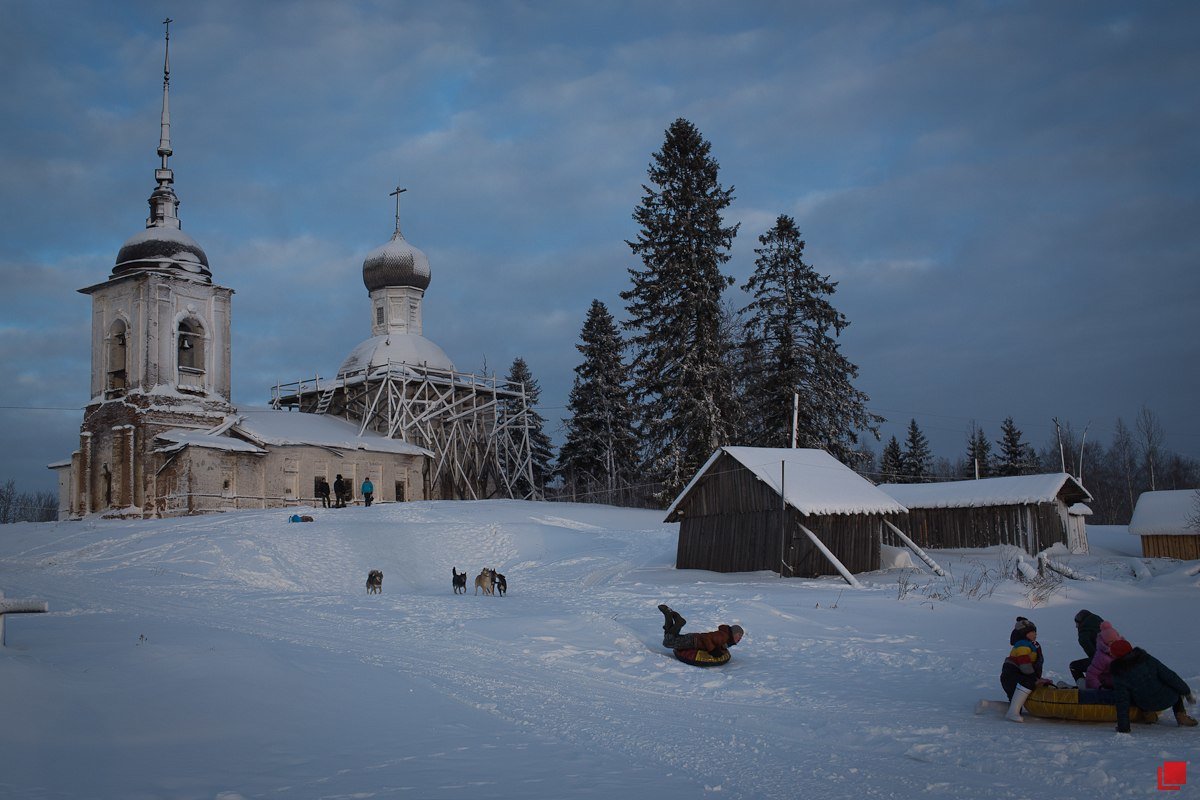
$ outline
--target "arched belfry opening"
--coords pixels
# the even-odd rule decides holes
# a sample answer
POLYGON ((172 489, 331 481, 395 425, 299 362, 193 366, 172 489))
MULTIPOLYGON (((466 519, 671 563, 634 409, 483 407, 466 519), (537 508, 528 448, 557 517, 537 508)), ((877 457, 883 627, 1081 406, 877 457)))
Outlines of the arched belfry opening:
POLYGON ((106 385, 105 390, 108 397, 117 397, 123 395, 127 389, 128 379, 129 326, 124 319, 118 318, 110 326, 107 339, 106 385))
POLYGON ((177 349, 178 381, 179 386, 185 388, 203 388, 205 372, 205 329, 202 323, 193 317, 179 321, 176 339, 177 349))

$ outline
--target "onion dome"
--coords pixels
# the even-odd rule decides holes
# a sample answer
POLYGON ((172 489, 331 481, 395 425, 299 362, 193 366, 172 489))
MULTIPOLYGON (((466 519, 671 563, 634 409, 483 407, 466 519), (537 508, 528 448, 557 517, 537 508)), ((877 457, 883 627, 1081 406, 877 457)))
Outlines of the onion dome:
POLYGON ((431 275, 428 259, 424 252, 408 243, 401 233, 398 225, 391 240, 368 254, 363 263, 363 281, 369 293, 386 287, 409 286, 424 290, 429 286, 431 275))

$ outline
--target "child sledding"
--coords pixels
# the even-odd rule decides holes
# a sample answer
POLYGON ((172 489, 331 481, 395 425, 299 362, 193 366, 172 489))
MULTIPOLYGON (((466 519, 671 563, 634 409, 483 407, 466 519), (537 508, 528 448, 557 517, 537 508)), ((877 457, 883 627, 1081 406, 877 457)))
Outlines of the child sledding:
POLYGON ((717 666, 727 663, 731 656, 728 648, 737 645, 745 631, 738 625, 719 625, 717 631, 682 634, 681 630, 687 620, 664 604, 657 607, 665 616, 663 646, 673 650, 675 657, 685 663, 700 667, 717 666))
MULTIPOLYGON (((981 701, 975 712, 980 713, 987 707, 1006 707, 1005 718, 1014 722, 1023 722, 1022 712, 1038 717, 1083 721, 1116 722, 1118 732, 1130 733, 1130 722, 1155 723, 1161 710, 1172 708, 1178 727, 1193 727, 1198 724, 1185 710, 1184 704, 1196 702, 1191 689, 1177 674, 1140 648, 1135 648, 1118 634, 1112 625, 1085 611, 1076 616, 1076 624, 1082 629, 1082 621, 1095 622, 1096 640, 1087 637, 1085 650, 1091 663, 1072 662, 1071 671, 1080 684, 1074 687, 1042 678, 1044 655, 1037 637, 1036 624, 1019 616, 1010 637, 1010 651, 1002 666, 1000 682, 1009 698, 1007 703, 981 701)), ((1080 644, 1086 643, 1081 630, 1080 644)))

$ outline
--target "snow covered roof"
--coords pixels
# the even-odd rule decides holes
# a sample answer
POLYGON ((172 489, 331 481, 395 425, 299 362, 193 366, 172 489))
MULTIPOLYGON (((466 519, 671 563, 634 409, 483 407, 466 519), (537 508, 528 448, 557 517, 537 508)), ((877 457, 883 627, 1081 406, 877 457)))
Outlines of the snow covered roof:
POLYGON ((158 452, 173 452, 190 446, 235 452, 243 452, 261 454, 265 454, 266 450, 258 447, 250 442, 223 434, 213 434, 206 430, 190 429, 173 429, 157 434, 156 439, 169 444, 165 447, 159 448, 158 452))
POLYGON ((392 333, 373 337, 364 341, 354 348, 344 361, 338 371, 339 376, 375 367, 386 367, 390 363, 400 363, 418 366, 426 365, 434 369, 452 371, 454 367, 452 362, 441 348, 429 339, 416 334, 392 333))
POLYGON ((277 446, 292 445, 312 445, 343 449, 431 456, 430 451, 405 441, 385 437, 371 431, 358 435, 358 427, 334 416, 253 407, 238 409, 241 420, 234 425, 234 430, 243 433, 264 444, 277 446))
POLYGON ((750 447, 725 447, 716 451, 674 501, 665 514, 669 522, 677 508, 723 453, 735 459, 775 491, 779 492, 781 465, 785 484, 783 495, 786 503, 806 515, 907 513, 907 509, 825 451, 816 449, 761 448, 750 447))
POLYGON ((955 508, 1034 504, 1053 501, 1059 498, 1068 503, 1091 500, 1091 496, 1075 478, 1066 473, 1044 474, 1001 477, 949 482, 914 484, 881 484, 878 488, 909 508, 955 508))
POLYGON ((168 452, 192 446, 231 451, 263 454, 269 446, 315 446, 346 450, 357 450, 431 456, 428 450, 404 441, 387 438, 371 431, 359 436, 357 426, 332 416, 259 408, 243 408, 223 424, 210 430, 174 429, 158 434, 157 438, 171 445, 161 449, 168 452))
POLYGON ((1189 519, 1200 517, 1200 490, 1172 490, 1168 491, 1150 491, 1142 493, 1138 499, 1129 526, 1129 533, 1139 536, 1156 535, 1200 535, 1200 528, 1189 524, 1189 519))
POLYGON ((1072 505, 1068 508, 1068 513, 1074 516, 1089 516, 1094 514, 1093 510, 1087 505, 1081 502, 1079 502, 1072 505))

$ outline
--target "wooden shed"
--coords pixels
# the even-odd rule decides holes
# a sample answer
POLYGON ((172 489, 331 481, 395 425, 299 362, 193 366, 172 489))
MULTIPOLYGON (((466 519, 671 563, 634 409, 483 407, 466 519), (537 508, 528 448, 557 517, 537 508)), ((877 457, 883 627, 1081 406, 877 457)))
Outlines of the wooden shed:
POLYGON ((922 548, 979 548, 1000 545, 1017 546, 1034 555, 1055 544, 1061 544, 1076 552, 1087 552, 1086 532, 1079 520, 1072 523, 1070 509, 1074 504, 1090 501, 1092 497, 1075 478, 1065 472, 922 484, 881 484, 878 488, 908 508, 907 525, 900 526, 922 548))
POLYGON ((676 566, 680 569, 701 569, 722 572, 771 570, 786 576, 808 577, 843 573, 834 560, 851 573, 879 570, 882 520, 903 518, 905 508, 823 450, 726 447, 715 452, 667 510, 666 521, 680 523, 676 566))
POLYGON ((1139 496, 1129 526, 1129 532, 1141 538, 1143 557, 1173 558, 1184 560, 1200 560, 1200 490, 1146 491, 1139 496))

